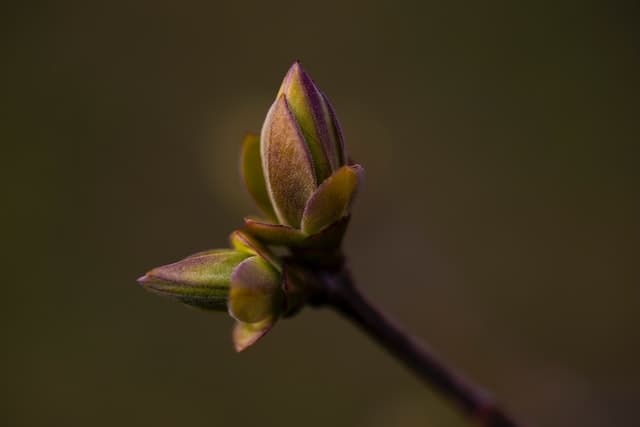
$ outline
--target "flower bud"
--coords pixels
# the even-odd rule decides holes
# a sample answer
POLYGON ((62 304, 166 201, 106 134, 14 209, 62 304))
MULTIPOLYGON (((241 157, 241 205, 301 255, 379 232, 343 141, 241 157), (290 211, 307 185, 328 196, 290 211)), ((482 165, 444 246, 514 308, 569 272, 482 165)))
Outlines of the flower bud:
POLYGON ((258 242, 244 233, 236 231, 229 237, 234 250, 212 250, 195 254, 175 263, 156 268, 137 280, 144 288, 154 293, 172 298, 188 305, 209 310, 226 311, 236 320, 236 325, 232 336, 236 350, 241 351, 254 343, 269 331, 287 307, 293 306, 284 293, 281 261, 258 242))
POLYGON ((232 249, 201 252, 174 263, 153 269, 137 281, 146 289, 189 305, 209 310, 226 311, 236 322, 232 336, 236 351, 244 350, 266 334, 280 317, 294 315, 310 300, 313 287, 299 265, 334 268, 343 261, 338 249, 350 218, 350 207, 364 175, 362 168, 348 160, 339 124, 332 106, 297 61, 289 70, 267 115, 260 136, 247 135, 242 143, 241 170, 248 191, 268 220, 245 219, 246 231, 236 231, 229 237, 232 249), (287 246, 289 257, 277 257, 269 250, 271 246, 287 246))
POLYGON ((347 157, 339 124, 332 106, 297 61, 289 70, 266 117, 259 141, 254 136, 245 138, 242 155, 242 172, 247 188, 259 207, 267 217, 268 221, 249 219, 245 221, 248 231, 257 238, 269 244, 305 247, 328 241, 339 243, 345 227, 337 226, 349 216, 351 203, 362 179, 363 171, 359 165, 347 165, 347 157), (317 234, 327 234, 326 238, 316 238, 317 234))
POLYGON ((180 261, 153 269, 145 275, 138 279, 138 283, 151 292, 172 298, 189 305, 209 310, 226 311, 232 274, 235 268, 251 255, 233 250, 213 250, 192 255, 180 261))

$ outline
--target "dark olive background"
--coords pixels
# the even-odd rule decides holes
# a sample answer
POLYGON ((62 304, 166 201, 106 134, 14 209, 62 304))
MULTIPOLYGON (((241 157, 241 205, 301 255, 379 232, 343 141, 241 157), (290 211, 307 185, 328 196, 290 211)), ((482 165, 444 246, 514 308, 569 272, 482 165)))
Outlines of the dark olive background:
POLYGON ((454 410, 350 325, 331 312, 308 309, 292 320, 283 321, 258 345, 240 356, 231 351, 228 316, 195 311, 143 292, 134 280, 148 269, 203 249, 225 246, 227 235, 254 209, 241 184, 237 170, 240 139, 246 130, 257 131, 287 68, 297 57, 331 99, 340 116, 352 156, 365 166, 368 180, 358 199, 346 244, 359 285, 379 304, 469 376, 487 387, 529 426, 618 426, 639 424, 640 292, 638 285, 638 242, 639 42, 636 11, 628 2, 437 2, 318 2, 54 2, 5 6, 0 14, 3 265, 0 364, 0 426, 466 426, 454 410))

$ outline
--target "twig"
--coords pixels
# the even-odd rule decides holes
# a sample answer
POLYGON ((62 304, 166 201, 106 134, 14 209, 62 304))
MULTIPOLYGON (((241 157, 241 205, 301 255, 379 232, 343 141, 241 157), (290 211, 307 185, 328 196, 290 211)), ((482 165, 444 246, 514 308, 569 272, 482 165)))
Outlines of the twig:
POLYGON ((323 295, 317 295, 315 305, 328 305, 350 320, 415 373, 425 382, 449 399, 482 427, 516 427, 521 426, 503 412, 485 391, 465 380, 424 345, 399 327, 371 303, 356 289, 352 277, 345 268, 338 272, 322 275, 320 279, 323 295))

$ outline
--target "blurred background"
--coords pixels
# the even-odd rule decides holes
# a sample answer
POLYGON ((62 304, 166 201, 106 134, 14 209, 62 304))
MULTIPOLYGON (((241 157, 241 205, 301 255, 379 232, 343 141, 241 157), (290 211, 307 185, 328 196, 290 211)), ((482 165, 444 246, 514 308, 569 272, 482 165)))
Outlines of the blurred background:
POLYGON ((256 212, 241 185, 238 170, 239 147, 244 131, 257 131, 287 69, 298 58, 332 100, 342 123, 351 154, 366 167, 367 183, 357 202, 346 246, 362 290, 473 380, 484 385, 528 426, 619 426, 640 424, 640 294, 638 271, 639 216, 638 177, 640 41, 633 2, 387 2, 197 2, 193 1, 53 2, 4 5, 0 14, 1 92, 3 289, 0 313, 0 425, 7 426, 471 426, 456 411, 354 328, 330 311, 307 309, 294 319, 283 321, 260 344, 239 356, 231 350, 229 317, 192 310, 144 292, 134 280, 150 268, 207 248, 221 247, 244 215, 256 212))

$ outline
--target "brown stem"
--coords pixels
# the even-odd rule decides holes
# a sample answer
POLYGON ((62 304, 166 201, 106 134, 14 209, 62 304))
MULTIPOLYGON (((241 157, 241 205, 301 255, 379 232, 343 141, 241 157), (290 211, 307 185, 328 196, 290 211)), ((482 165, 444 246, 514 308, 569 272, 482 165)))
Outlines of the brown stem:
POLYGON ((350 274, 345 269, 337 273, 322 275, 323 295, 317 305, 328 305, 353 322, 362 330, 415 373, 423 380, 449 399, 480 425, 486 427, 515 427, 520 426, 501 410, 486 392, 465 380, 424 345, 399 327, 364 297, 356 288, 350 274))

